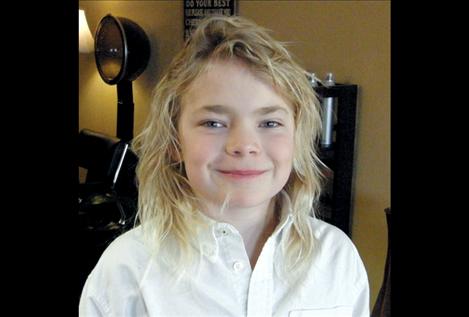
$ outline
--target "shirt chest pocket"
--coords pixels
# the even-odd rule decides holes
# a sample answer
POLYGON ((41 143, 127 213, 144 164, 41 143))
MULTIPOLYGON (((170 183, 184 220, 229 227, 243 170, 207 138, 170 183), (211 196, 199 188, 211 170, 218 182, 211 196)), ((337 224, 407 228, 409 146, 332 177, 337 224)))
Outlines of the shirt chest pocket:
POLYGON ((289 312, 289 317, 352 317, 352 308, 344 306, 345 307, 338 307, 322 309, 305 309, 293 310, 289 312))

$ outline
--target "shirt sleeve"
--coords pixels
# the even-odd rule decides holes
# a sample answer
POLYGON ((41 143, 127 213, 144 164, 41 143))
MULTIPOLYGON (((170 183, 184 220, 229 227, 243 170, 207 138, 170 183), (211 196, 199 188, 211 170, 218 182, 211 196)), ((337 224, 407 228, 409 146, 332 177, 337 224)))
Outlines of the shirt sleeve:
POLYGON ((141 270, 139 265, 135 260, 138 254, 135 251, 135 242, 117 238, 104 252, 95 267, 87 278, 80 298, 79 311, 79 317, 103 317, 107 316, 112 317, 117 316, 122 317, 147 316, 146 307, 139 288, 139 281, 141 277, 141 270), (133 247, 133 252, 127 251, 133 247))
POLYGON ((88 280, 85 284, 82 294, 80 298, 79 309, 79 317, 103 317, 108 316, 101 302, 94 296, 90 294, 89 289, 90 285, 88 280))
POLYGON ((369 285, 368 278, 363 262, 356 251, 356 274, 355 285, 357 285, 353 305, 353 310, 352 317, 370 317, 369 298, 369 285))
POLYGON ((358 291, 353 307, 353 312, 352 316, 355 317, 369 317, 370 315, 369 304, 369 288, 368 283, 362 283, 361 287, 358 290, 358 291))

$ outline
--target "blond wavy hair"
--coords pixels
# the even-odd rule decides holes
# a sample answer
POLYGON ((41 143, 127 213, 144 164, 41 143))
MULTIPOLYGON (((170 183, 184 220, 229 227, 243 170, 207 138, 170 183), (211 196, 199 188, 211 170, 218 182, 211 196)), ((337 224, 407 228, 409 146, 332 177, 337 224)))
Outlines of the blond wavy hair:
POLYGON ((316 141, 320 133, 321 125, 318 100, 307 78, 307 72, 295 62, 283 43, 276 41, 269 35, 269 31, 242 17, 212 16, 202 21, 179 53, 174 58, 165 74, 155 88, 149 115, 143 130, 133 141, 133 148, 139 159, 136 173, 139 186, 138 219, 147 237, 156 243, 156 247, 160 247, 170 234, 176 239, 180 256, 187 258, 192 254, 192 247, 198 226, 202 223, 198 217, 197 200, 190 186, 180 160, 180 147, 177 126, 181 111, 181 99, 195 79, 206 70, 211 61, 215 59, 238 59, 245 63, 258 76, 268 79, 281 94, 293 109, 295 126, 295 150, 291 175, 284 189, 291 199, 293 224, 289 234, 282 235, 281 251, 286 262, 285 271, 303 272, 312 257, 314 248, 314 238, 308 217, 314 216, 314 209, 320 193, 322 178, 320 170, 321 163, 317 155, 316 141))

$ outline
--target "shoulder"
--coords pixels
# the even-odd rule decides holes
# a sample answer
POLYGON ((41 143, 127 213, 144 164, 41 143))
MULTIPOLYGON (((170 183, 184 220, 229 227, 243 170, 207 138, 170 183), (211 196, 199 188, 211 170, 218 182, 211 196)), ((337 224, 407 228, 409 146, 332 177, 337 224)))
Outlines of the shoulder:
POLYGON ((357 251, 352 241, 342 230, 335 226, 326 222, 316 218, 310 217, 310 223, 314 237, 316 241, 318 247, 327 249, 330 251, 337 251, 342 250, 357 251))
MULTIPOLYGON (((351 239, 340 229, 330 224, 315 218, 310 218, 310 223, 314 238, 315 248, 312 264, 310 268, 308 277, 305 280, 306 294, 314 293, 318 288, 322 292, 316 296, 323 298, 323 304, 330 307, 347 306, 352 308, 354 316, 369 316, 369 290, 368 277, 364 265, 356 247, 351 239)), ((305 301, 309 303, 309 295, 305 301)))
POLYGON ((144 242, 141 227, 136 227, 126 232, 115 239, 104 251, 92 273, 93 274, 103 274, 107 272, 116 273, 131 273, 135 275, 135 279, 140 274, 150 257, 150 253, 144 242))
POLYGON ((98 285, 107 285, 111 287, 128 286, 137 285, 150 258, 150 254, 143 240, 142 231, 140 227, 136 227, 124 233, 118 237, 105 249, 98 262, 88 277, 85 285, 85 289, 92 293, 98 292, 103 288, 98 285))
POLYGON ((348 236, 341 230, 335 226, 316 218, 310 218, 310 221, 316 245, 316 261, 317 265, 326 268, 328 267, 335 270, 335 274, 341 275, 349 277, 353 277, 355 281, 360 280, 367 281, 367 276, 364 265, 357 249, 350 237, 348 236))
POLYGON ((87 307, 86 302, 94 302, 94 305, 99 304, 102 310, 106 311, 113 299, 122 299, 132 297, 138 293, 138 289, 146 268, 150 260, 151 254, 144 242, 141 228, 137 227, 128 231, 117 238, 109 245, 103 253, 98 262, 88 277, 82 292, 81 299, 81 307, 87 307))
POLYGON ((147 248, 144 242, 142 228, 139 226, 124 233, 116 238, 106 249, 103 253, 102 259, 113 258, 111 259, 120 261, 124 260, 128 260, 127 255, 136 255, 138 258, 145 255, 147 248))

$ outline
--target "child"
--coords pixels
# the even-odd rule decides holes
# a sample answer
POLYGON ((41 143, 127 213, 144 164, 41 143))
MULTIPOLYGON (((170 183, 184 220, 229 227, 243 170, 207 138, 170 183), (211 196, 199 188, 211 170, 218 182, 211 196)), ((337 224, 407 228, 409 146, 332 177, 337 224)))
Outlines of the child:
POLYGON ((139 158, 137 173, 139 185, 139 225, 117 238, 106 250, 87 280, 80 299, 80 316, 369 316, 369 290, 366 271, 354 245, 342 231, 314 217, 314 210, 320 191, 320 165, 315 146, 320 129, 319 103, 307 79, 306 72, 295 63, 286 49, 262 28, 241 17, 211 17, 202 22, 184 48, 175 58, 157 87, 147 123, 132 145, 139 158))

